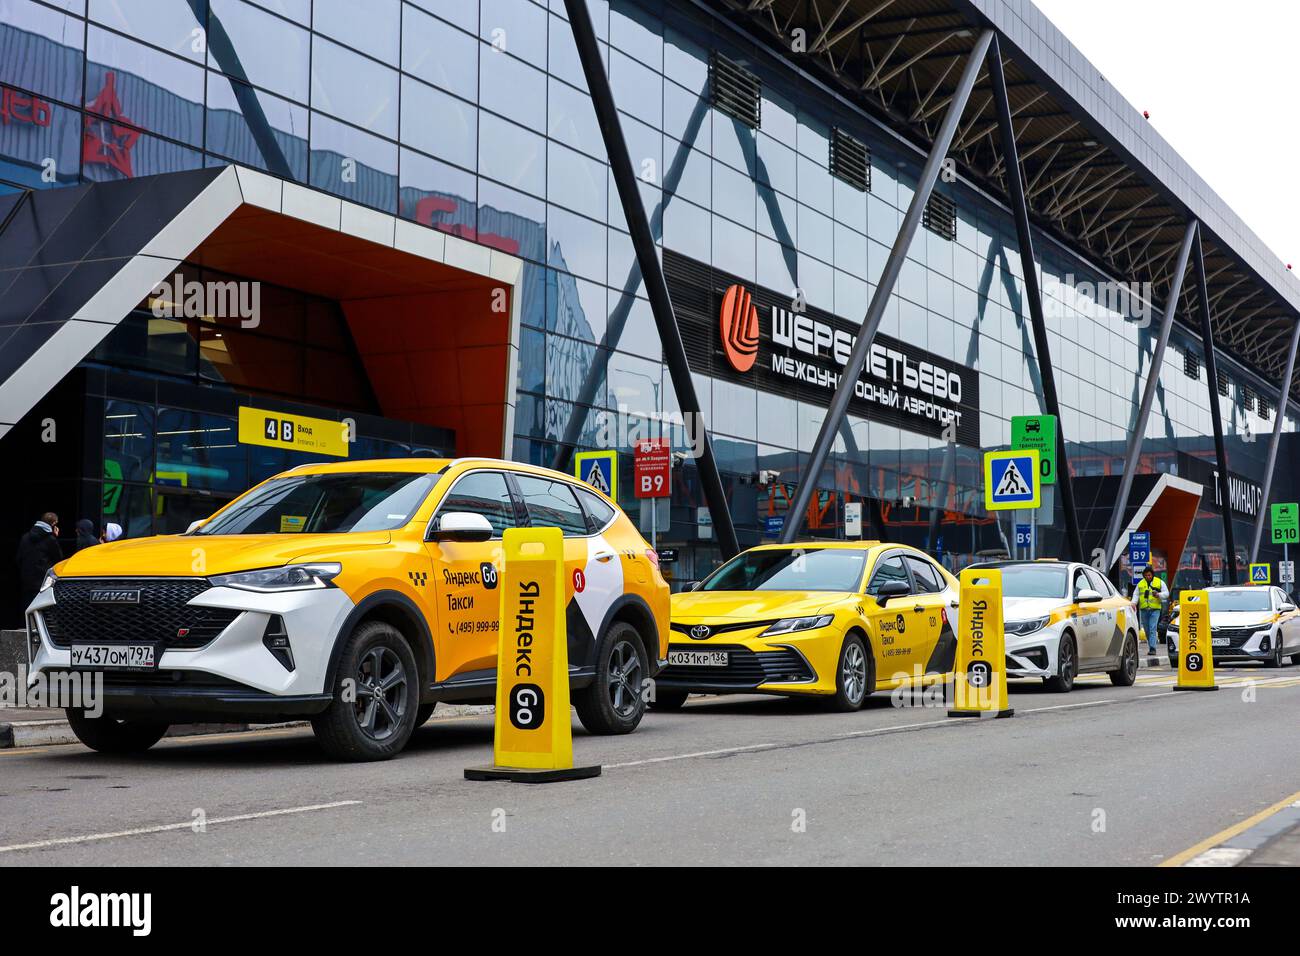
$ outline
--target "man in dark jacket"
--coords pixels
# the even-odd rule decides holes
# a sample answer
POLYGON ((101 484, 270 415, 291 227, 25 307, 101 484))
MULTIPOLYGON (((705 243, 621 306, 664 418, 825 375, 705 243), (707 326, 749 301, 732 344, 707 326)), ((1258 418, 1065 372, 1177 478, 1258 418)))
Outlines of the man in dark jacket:
POLYGON ((100 543, 100 538, 95 534, 94 523, 89 519, 83 519, 78 520, 76 527, 76 551, 79 552, 100 543))
POLYGON ((51 512, 46 512, 20 540, 16 557, 19 573, 19 585, 21 597, 21 607, 24 612, 36 595, 49 569, 64 558, 57 539, 58 529, 58 516, 51 512))

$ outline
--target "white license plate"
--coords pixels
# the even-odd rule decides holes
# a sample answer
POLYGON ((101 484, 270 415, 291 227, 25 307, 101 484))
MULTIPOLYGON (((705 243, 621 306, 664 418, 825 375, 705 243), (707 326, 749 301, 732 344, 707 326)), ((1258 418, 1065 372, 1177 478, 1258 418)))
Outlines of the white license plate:
POLYGON ((728 666, 729 660, 729 652, 722 651, 670 650, 668 657, 670 665, 685 666, 724 667, 728 666))
POLYGON ((151 644, 82 644, 74 643, 71 648, 71 663, 73 667, 96 669, 153 669, 155 665, 155 646, 151 644))
POLYGON ((1212 647, 1226 647, 1230 646, 1231 642, 1229 638, 1218 637, 1220 638, 1212 638, 1211 643, 1212 647))

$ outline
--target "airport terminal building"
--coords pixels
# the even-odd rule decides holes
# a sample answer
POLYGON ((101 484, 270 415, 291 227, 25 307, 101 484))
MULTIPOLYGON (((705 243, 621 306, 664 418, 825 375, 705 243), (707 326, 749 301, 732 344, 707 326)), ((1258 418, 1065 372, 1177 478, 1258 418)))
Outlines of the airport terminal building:
POLYGON ((980 555, 1015 550, 1013 521, 985 510, 981 453, 1010 445, 1012 416, 1058 413, 1070 481, 1038 510, 1035 555, 1120 553, 1107 531, 1132 456, 1118 531, 1152 529, 1157 565, 1185 584, 1218 581, 1281 551, 1254 541, 1262 509, 1297 497, 1296 407, 1290 386, 1299 291, 1283 266, 1032 4, 1018 0, 593 0, 587 6, 608 79, 593 90, 563 0, 0 0, 0 452, 9 470, 2 528, 12 542, 43 512, 121 524, 128 536, 177 532, 266 476, 310 459, 482 454, 571 469, 575 451, 620 450, 618 501, 650 535, 650 506, 632 494, 632 448, 637 438, 667 436, 674 445, 673 492, 654 517, 665 574, 678 586, 707 574, 730 547, 777 539, 798 513, 801 535, 844 538, 847 506, 861 504, 861 534, 919 545, 957 569, 980 555), (866 365, 822 459, 814 454, 848 353, 875 299, 881 312, 866 365), (648 261, 620 198, 619 171, 631 172, 655 252, 648 261), (1024 199, 1043 303, 1026 285, 1015 215, 1024 199), (1009 176, 999 106, 1016 132, 1019 176, 1009 176), (599 114, 602 91, 613 97, 621 141, 599 114), (978 66, 992 39, 1005 83, 978 66), (701 421, 712 451, 705 461, 690 453, 701 421), (936 180, 927 157, 946 135, 936 180), (652 287, 671 296, 670 328, 652 287), (1130 434, 1141 423, 1146 439, 1130 457, 1130 434))

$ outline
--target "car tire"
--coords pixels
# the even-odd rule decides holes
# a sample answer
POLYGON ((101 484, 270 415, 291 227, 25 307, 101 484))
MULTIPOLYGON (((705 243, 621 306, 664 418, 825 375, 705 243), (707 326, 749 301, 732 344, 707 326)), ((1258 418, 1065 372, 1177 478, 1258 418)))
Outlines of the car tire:
POLYGON ((1289 659, 1292 665, 1300 665, 1300 653, 1296 653, 1291 655, 1289 659))
POLYGON ((436 708, 437 702, 421 704, 416 712, 415 725, 416 728, 423 726, 430 719, 436 708))
POLYGON ((1113 685, 1125 687, 1132 686, 1135 682, 1140 663, 1137 639, 1136 634, 1131 632, 1126 636, 1119 667, 1107 673, 1113 685))
POLYGON ((844 639, 836 668, 836 690, 827 704, 831 710, 839 712, 851 712, 859 710, 874 688, 874 666, 871 653, 863 639, 857 633, 850 633, 844 639))
POLYGON ((1278 669, 1283 667, 1285 662, 1285 657, 1283 645, 1279 638, 1275 643, 1273 655, 1266 663, 1266 667, 1273 669, 1278 669))
POLYGON ((332 758, 351 762, 389 760, 403 750, 417 724, 420 691, 417 665, 410 646, 398 630, 386 622, 370 621, 359 625, 347 639, 340 654, 332 702, 326 710, 312 718, 312 727, 319 745, 332 758))
POLYGON ((1058 648, 1058 658, 1057 673, 1054 677, 1045 678, 1044 682, 1048 690, 1054 693, 1067 693, 1072 690, 1078 671, 1078 660, 1076 644, 1072 633, 1066 632, 1061 638, 1058 648))
POLYGON ((591 684, 574 695, 574 703, 580 722, 587 731, 595 735, 618 735, 630 733, 637 728, 646 710, 646 700, 641 688, 649 672, 648 657, 639 633, 633 626, 625 622, 614 622, 601 638, 596 652, 596 674, 591 684))
POLYGON ((656 687, 652 698, 649 703, 650 710, 659 711, 674 711, 682 708, 689 696, 689 692, 675 689, 660 689, 656 687))
POLYGON ((87 717, 82 708, 66 708, 65 713, 70 727, 80 742, 96 752, 108 754, 126 754, 141 753, 149 749, 165 735, 170 725, 166 723, 120 719, 104 715, 97 717, 87 717))

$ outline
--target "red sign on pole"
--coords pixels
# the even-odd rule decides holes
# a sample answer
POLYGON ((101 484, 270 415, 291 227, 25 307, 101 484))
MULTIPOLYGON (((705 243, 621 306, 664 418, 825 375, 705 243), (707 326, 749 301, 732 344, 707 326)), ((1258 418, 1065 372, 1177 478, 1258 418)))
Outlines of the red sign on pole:
POLYGON ((634 496, 639 499, 669 497, 671 493, 671 448, 666 439, 643 439, 636 442, 634 448, 634 496))

